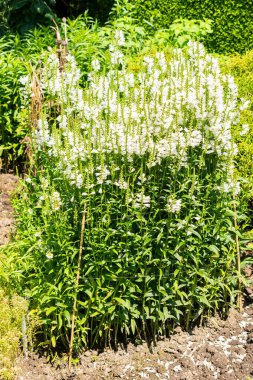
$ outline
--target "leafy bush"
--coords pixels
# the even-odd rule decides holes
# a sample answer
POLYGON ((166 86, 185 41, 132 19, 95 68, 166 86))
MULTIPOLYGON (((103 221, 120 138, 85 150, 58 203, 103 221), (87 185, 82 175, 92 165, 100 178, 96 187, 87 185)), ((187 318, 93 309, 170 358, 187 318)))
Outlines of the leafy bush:
POLYGON ((207 33, 212 33, 211 25, 213 20, 195 20, 180 19, 176 20, 170 25, 169 30, 173 35, 172 44, 181 47, 185 46, 190 40, 203 41, 207 33))
MULTIPOLYGON (((175 19, 183 18, 188 20, 193 19, 203 20, 205 18, 213 20, 212 28, 214 33, 205 37, 205 44, 209 50, 224 54, 229 54, 237 52, 242 53, 253 48, 252 22, 253 20, 252 12, 253 0, 188 0, 184 1, 176 0, 157 0, 156 2, 143 0, 129 1, 134 5, 135 11, 135 16, 142 25, 147 21, 146 25, 156 30, 163 28, 167 28, 173 23, 175 19)), ((126 4, 125 0, 121 3, 126 4)))
MULTIPOLYGON (((138 70, 132 71, 124 54, 128 48, 123 31, 117 30, 106 57, 93 57, 87 83, 80 85, 81 74, 72 55, 58 57, 52 53, 41 73, 41 82, 38 86, 43 92, 42 111, 33 137, 35 154, 32 174, 23 182, 20 198, 16 200, 17 228, 17 249, 13 243, 11 254, 23 276, 22 287, 31 300, 31 308, 36 311, 43 322, 41 344, 53 347, 69 346, 71 325, 75 310, 75 351, 85 346, 117 344, 118 340, 132 336, 155 336, 168 334, 176 323, 188 327, 192 321, 214 312, 221 307, 225 310, 234 299, 237 285, 236 274, 232 198, 239 189, 234 177, 233 159, 236 148, 231 137, 231 124, 238 122, 239 114, 236 85, 230 76, 222 76, 216 59, 206 54, 202 45, 191 42, 186 50, 175 49, 169 62, 161 51, 154 56, 144 56, 138 70)), ((31 90, 28 78, 25 89, 26 100, 31 90)))
POLYGON ((253 150, 253 111, 252 107, 253 103, 253 50, 243 55, 238 55, 227 57, 219 57, 221 68, 224 73, 233 75, 238 86, 238 96, 249 101, 250 105, 248 109, 242 111, 240 125, 233 127, 233 134, 238 146, 238 154, 236 158, 236 167, 239 175, 243 180, 242 184, 243 186, 242 199, 245 203, 244 209, 250 218, 251 227, 253 222, 253 209, 252 205, 253 191, 253 168, 252 164, 253 150), (242 127, 248 132, 245 134, 242 133, 242 127))

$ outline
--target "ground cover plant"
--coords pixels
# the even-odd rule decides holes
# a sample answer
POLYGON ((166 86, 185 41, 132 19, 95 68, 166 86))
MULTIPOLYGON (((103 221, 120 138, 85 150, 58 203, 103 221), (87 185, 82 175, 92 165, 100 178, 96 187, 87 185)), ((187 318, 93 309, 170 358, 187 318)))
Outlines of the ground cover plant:
POLYGON ((85 82, 73 56, 67 52, 65 43, 61 44, 61 51, 56 54, 52 52, 41 71, 33 76, 32 87, 29 77, 23 78, 25 108, 32 92, 40 106, 32 109, 34 126, 32 150, 31 173, 21 185, 20 196, 15 202, 17 222, 16 241, 8 248, 16 264, 15 272, 21 274, 20 291, 30 298, 30 309, 41 318, 39 345, 52 348, 71 347, 74 329, 74 352, 84 347, 114 345, 131 337, 152 339, 169 334, 177 323, 189 328, 191 323, 220 310, 225 313, 238 291, 238 272, 236 267, 235 252, 234 202, 239 188, 234 172, 234 159, 236 147, 231 135, 231 126, 239 121, 240 109, 246 106, 237 101, 238 91, 232 76, 221 74, 217 60, 206 53, 202 44, 191 42, 183 49, 173 49, 169 60, 159 48, 152 56, 145 54, 138 67, 132 70, 134 56, 129 58, 125 32, 119 29, 114 31, 108 50, 93 59, 85 82))

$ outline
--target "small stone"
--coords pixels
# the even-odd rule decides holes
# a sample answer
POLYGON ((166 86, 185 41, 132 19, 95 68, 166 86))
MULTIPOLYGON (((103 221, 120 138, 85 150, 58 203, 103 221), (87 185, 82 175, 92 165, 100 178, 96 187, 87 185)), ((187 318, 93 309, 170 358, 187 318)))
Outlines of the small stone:
POLYGON ((248 335, 247 339, 247 343, 249 344, 253 343, 253 332, 252 332, 248 335))

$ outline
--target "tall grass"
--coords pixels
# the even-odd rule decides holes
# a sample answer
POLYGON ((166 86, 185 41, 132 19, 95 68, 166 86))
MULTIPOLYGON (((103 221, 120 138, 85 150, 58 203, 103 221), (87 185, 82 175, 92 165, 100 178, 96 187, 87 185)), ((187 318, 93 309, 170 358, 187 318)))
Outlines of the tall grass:
MULTIPOLYGON (((41 94, 37 126, 32 135, 34 156, 31 173, 21 185, 20 198, 16 200, 17 231, 16 236, 18 250, 12 245, 11 253, 16 260, 18 269, 23 275, 21 286, 30 300, 30 308, 38 314, 43 323, 40 333, 40 344, 52 348, 69 347, 73 309, 75 316, 75 330, 74 349, 76 353, 83 347, 114 345, 131 337, 144 337, 148 340, 169 334, 178 323, 188 329, 196 321, 219 310, 225 312, 236 296, 237 276, 234 239, 236 232, 233 225, 233 199, 240 189, 234 175, 234 160, 236 147, 231 136, 231 126, 239 121, 239 106, 237 99, 237 88, 231 76, 221 74, 217 60, 206 53, 202 45, 191 41, 185 49, 174 49, 169 61, 161 50, 154 56, 145 56, 138 70, 132 71, 125 53, 127 44, 123 30, 116 30, 105 56, 101 60, 98 55, 92 60, 87 82, 80 85, 81 73, 72 55, 67 53, 63 43, 60 54, 51 53, 36 82, 36 94, 41 94), (85 210, 85 225, 81 225, 84 206, 85 210)), ((29 78, 23 78, 25 103, 34 89, 30 84, 29 78)))

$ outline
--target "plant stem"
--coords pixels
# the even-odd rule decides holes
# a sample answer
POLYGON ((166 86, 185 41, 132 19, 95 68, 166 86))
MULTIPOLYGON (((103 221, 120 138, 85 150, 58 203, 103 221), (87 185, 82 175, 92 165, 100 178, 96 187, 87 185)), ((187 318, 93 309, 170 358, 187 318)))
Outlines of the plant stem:
MULTIPOLYGON (((235 236, 236 242, 236 257, 238 276, 238 292, 239 290, 238 296, 237 303, 240 313, 242 310, 242 302, 241 285, 241 281, 240 277, 241 273, 241 261, 240 257, 239 240, 238 234, 236 233, 236 237, 235 236)), ((237 232, 238 227, 237 222, 237 214, 235 197, 234 195, 233 197, 234 203, 233 201, 234 209, 234 225, 236 232, 237 232)))
POLYGON ((73 347, 74 339, 75 319, 76 312, 77 308, 76 306, 77 302, 77 298, 79 281, 80 276, 81 264, 82 257, 83 243, 84 234, 86 217, 86 203, 84 203, 83 215, 82 220, 81 231, 80 244, 78 260, 78 264, 76 276, 76 291, 73 306, 72 315, 72 319, 71 334, 69 348, 69 364, 68 362, 69 371, 71 370, 72 360, 73 347))

